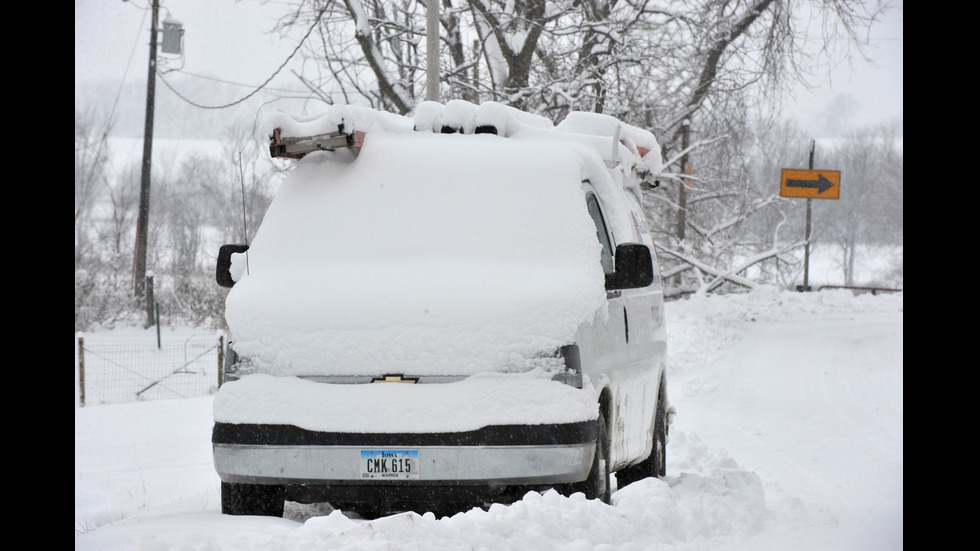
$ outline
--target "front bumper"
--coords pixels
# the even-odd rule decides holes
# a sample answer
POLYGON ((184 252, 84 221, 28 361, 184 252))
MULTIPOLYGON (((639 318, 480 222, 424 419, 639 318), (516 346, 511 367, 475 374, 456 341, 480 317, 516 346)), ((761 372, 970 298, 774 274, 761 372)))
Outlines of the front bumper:
POLYGON ((441 433, 344 433, 309 431, 290 425, 264 425, 216 423, 213 432, 214 465, 222 481, 236 483, 329 486, 333 485, 382 486, 394 483, 400 486, 492 486, 554 484, 578 482, 587 478, 593 459, 596 426, 591 421, 559 424, 491 426, 472 431, 441 433), (407 449, 418 450, 419 478, 398 481, 363 479, 359 460, 362 450, 407 449))

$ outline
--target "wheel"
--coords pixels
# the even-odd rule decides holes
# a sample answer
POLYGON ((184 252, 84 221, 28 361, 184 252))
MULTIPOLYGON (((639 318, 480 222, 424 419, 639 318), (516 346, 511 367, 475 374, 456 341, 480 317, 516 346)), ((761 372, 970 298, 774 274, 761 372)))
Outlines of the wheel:
POLYGON ((221 482, 221 508, 223 514, 234 515, 250 515, 282 517, 284 511, 285 493, 285 487, 278 485, 258 485, 221 482))
POLYGON ((667 438, 666 405, 663 399, 659 399, 653 430, 653 448, 649 457, 641 462, 617 472, 618 487, 622 488, 631 483, 649 477, 661 477, 666 476, 666 448, 667 438))
MULTIPOLYGON (((655 457, 653 471, 653 476, 660 478, 666 476, 666 456, 667 434, 666 407, 663 400, 659 400, 654 431, 655 457)), ((652 459, 654 454, 651 454, 652 459)))
POLYGON ((572 487, 573 492, 583 492, 587 499, 598 499, 604 503, 610 503, 610 482, 609 443, 604 416, 600 413, 597 420, 596 447, 592 465, 588 479, 572 487))

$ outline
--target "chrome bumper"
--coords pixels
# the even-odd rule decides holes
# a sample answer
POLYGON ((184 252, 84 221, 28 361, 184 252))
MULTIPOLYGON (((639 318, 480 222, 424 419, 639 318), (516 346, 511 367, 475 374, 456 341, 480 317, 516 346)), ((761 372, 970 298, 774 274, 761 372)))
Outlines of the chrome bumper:
MULTIPOLYGON (((535 484, 551 484, 577 482, 587 478, 593 459, 594 447, 592 443, 527 446, 409 446, 419 450, 419 479, 399 480, 398 484, 478 484, 482 485, 535 484)), ((230 444, 214 443, 214 465, 223 482, 273 484, 386 484, 386 480, 363 480, 360 470, 360 452, 369 446, 298 446, 230 444)), ((407 446, 387 446, 402 449, 407 446)))

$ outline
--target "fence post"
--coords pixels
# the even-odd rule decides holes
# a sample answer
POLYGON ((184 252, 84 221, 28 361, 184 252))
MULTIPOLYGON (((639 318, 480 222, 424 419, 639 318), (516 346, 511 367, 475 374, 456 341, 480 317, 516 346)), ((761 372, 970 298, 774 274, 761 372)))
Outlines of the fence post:
POLYGON ((78 348, 79 370, 80 403, 81 408, 85 406, 85 391, 84 376, 85 372, 84 361, 84 337, 79 333, 78 340, 78 348))
POLYGON ((148 328, 154 324, 153 315, 153 307, 154 303, 153 292, 153 274, 152 272, 146 275, 144 289, 145 287, 145 304, 146 320, 144 325, 144 329, 148 328))
POLYGON ((223 382, 223 374, 224 352, 224 333, 219 334, 218 343, 218 385, 219 389, 223 382))

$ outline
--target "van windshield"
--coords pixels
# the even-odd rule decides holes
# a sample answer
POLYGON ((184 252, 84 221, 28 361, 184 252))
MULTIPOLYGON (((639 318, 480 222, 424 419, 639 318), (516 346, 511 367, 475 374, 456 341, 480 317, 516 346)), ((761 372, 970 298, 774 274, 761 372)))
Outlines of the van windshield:
POLYGON ((576 329, 605 301, 599 243, 582 192, 583 166, 578 152, 540 141, 508 139, 488 135, 384 134, 368 135, 359 157, 351 163, 330 162, 329 155, 310 154, 297 165, 276 196, 249 251, 249 271, 228 294, 226 315, 239 353, 252 359, 255 370, 277 374, 377 374, 379 370, 417 374, 466 374, 501 369, 518 358, 553 350, 572 341, 576 329))

